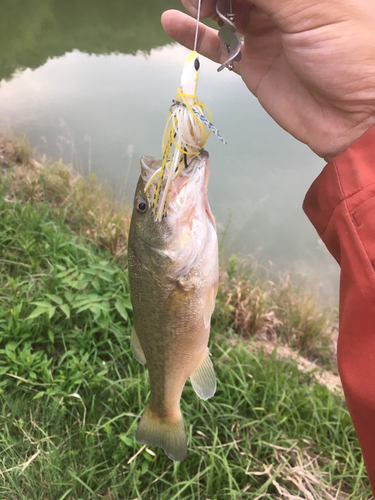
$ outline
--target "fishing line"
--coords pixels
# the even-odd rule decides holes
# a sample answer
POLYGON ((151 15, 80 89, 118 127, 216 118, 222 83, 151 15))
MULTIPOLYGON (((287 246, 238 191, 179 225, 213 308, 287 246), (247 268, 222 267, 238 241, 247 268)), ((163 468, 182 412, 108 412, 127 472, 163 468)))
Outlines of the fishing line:
POLYGON ((156 185, 152 208, 155 220, 160 221, 166 216, 168 197, 173 183, 183 170, 189 166, 190 159, 200 153, 212 131, 224 144, 226 143, 212 123, 211 113, 208 109, 196 96, 196 91, 199 67, 199 59, 196 51, 198 40, 199 22, 201 10, 201 0, 198 1, 194 48, 186 61, 181 78, 181 84, 169 110, 167 121, 162 140, 163 155, 160 167, 147 180, 144 190, 146 193, 152 184, 156 185))
POLYGON ((196 51, 197 47, 198 34, 199 24, 200 15, 201 5, 201 0, 199 0, 198 3, 197 20, 196 25, 195 38, 194 45, 194 49, 192 50, 196 51))

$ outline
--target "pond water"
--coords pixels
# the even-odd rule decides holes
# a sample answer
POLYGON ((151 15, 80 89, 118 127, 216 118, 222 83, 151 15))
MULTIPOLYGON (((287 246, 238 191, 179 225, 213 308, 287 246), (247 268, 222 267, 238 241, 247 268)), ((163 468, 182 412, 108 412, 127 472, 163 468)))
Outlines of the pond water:
MULTIPOLYGON (((189 51, 171 42, 160 27, 160 13, 167 8, 176 7, 176 1, 146 1, 130 2, 89 0, 39 0, 36 8, 21 0, 12 0, 0 21, 0 130, 26 134, 38 153, 73 164, 74 168, 82 172, 93 172, 114 187, 118 196, 131 200, 139 173, 139 158, 145 154, 162 157, 161 140, 169 107, 178 87, 182 68, 189 51)), ((251 254, 264 264, 276 270, 288 270, 305 277, 326 296, 337 296, 338 267, 321 243, 301 208, 305 192, 324 165, 323 161, 277 126, 249 92, 238 76, 226 70, 218 74, 216 65, 202 57, 197 94, 210 110, 215 124, 229 144, 224 145, 213 135, 205 147, 210 152, 211 172, 209 198, 224 244, 225 253, 251 254)))

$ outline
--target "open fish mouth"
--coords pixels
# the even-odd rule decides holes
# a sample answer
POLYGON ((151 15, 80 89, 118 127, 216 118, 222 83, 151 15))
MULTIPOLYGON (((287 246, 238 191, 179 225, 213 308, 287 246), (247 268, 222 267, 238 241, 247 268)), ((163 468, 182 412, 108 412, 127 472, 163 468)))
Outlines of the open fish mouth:
POLYGON ((146 183, 149 181, 151 176, 159 169, 161 165, 161 161, 151 156, 145 155, 141 157, 141 164, 142 170, 141 174, 143 179, 146 183))
MULTIPOLYGON (((193 205, 200 192, 203 185, 207 186, 208 181, 208 177, 205 173, 208 162, 209 155, 203 148, 198 154, 194 155, 186 154, 184 158, 184 165, 179 176, 176 171, 176 177, 173 181, 169 191, 166 207, 165 206, 166 213, 169 210, 177 211, 181 214, 181 210, 185 209, 189 205, 193 205)), ((141 158, 141 176, 145 184, 144 191, 149 201, 150 206, 154 209, 155 197, 156 199, 157 186, 162 165, 162 161, 146 155, 141 158)), ((165 189, 171 165, 167 165, 161 183, 161 192, 165 189)))
MULTIPOLYGON (((142 170, 141 174, 143 179, 146 183, 146 187, 148 188, 147 184, 151 182, 157 185, 157 178, 153 179, 157 173, 161 170, 162 161, 158 160, 151 156, 145 155, 141 157, 141 164, 142 170)), ((208 157, 208 153, 203 149, 197 154, 193 155, 185 154, 184 157, 184 165, 181 172, 181 175, 186 175, 190 173, 194 168, 199 160, 208 157)), ((166 174, 169 174, 170 166, 166 164, 165 170, 166 174)), ((166 182, 165 177, 162 181, 162 186, 164 186, 166 182)))

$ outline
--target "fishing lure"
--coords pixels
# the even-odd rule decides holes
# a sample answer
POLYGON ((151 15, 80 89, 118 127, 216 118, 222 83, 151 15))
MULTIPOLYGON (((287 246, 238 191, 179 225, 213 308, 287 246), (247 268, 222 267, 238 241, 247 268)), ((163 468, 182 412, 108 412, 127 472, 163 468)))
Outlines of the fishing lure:
MULTIPOLYGON (((156 220, 160 221, 167 216, 166 208, 169 193, 173 182, 189 164, 192 158, 199 153, 206 143, 209 136, 212 131, 225 145, 226 143, 213 123, 210 111, 198 98, 196 94, 197 84, 200 65, 199 57, 196 51, 197 43, 201 1, 199 1, 195 37, 194 49, 189 55, 184 66, 181 78, 180 86, 170 108, 162 142, 163 154, 161 167, 153 174, 144 188, 145 193, 153 182, 157 183, 152 209, 156 220)), ((219 36, 228 53, 229 57, 218 69, 219 72, 225 67, 233 70, 233 60, 238 61, 241 57, 241 49, 242 43, 236 32, 233 9, 234 0, 230 0, 229 7, 229 12, 225 15, 220 12, 218 0, 216 5, 216 9, 222 27, 219 32, 219 36)))
POLYGON ((212 123, 212 119, 210 111, 198 98, 196 94, 197 84, 200 65, 199 57, 197 51, 192 51, 189 55, 184 66, 181 78, 180 86, 170 108, 164 133, 162 144, 163 150, 162 165, 152 176, 145 187, 145 193, 153 182, 158 182, 152 208, 156 219, 160 221, 167 215, 166 210, 168 196, 172 183, 189 164, 192 158, 199 153, 206 143, 211 131, 226 145, 226 142, 212 123))

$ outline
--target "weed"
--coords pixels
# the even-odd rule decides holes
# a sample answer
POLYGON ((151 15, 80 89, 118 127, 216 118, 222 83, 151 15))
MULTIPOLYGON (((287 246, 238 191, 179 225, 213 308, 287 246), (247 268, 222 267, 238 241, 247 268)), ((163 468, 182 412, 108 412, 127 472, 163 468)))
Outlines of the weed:
POLYGON ((228 260, 227 271, 222 270, 216 310, 213 317, 213 322, 246 338, 259 334, 273 340, 277 339, 282 342, 289 345, 304 355, 331 368, 335 368, 335 359, 332 354, 333 350, 332 332, 337 316, 337 311, 333 306, 319 307, 317 295, 292 283, 288 275, 274 276, 272 281, 267 275, 267 271, 260 269, 256 262, 250 260, 242 261, 235 256, 228 260))
MULTIPOLYGON (((125 262, 129 221, 129 210, 126 206, 122 206, 103 184, 98 181, 93 173, 88 179, 74 172, 68 167, 59 162, 51 163, 40 163, 33 159, 16 166, 5 173, 6 199, 10 201, 37 203, 45 202, 53 209, 54 213, 79 234, 97 243, 100 247, 108 249, 115 256, 125 262)), ((5 157, 14 162, 13 155, 9 152, 15 147, 12 139, 3 140, 3 144, 0 149, 5 157)))
POLYGON ((8 159, 13 163, 26 166, 31 164, 33 159, 33 148, 30 143, 26 136, 15 136, 9 132, 8 135, 0 137, 0 149, 7 159, 8 159))

